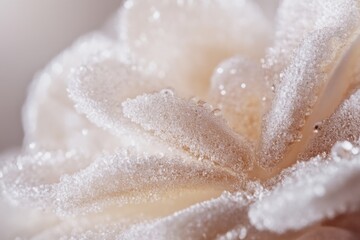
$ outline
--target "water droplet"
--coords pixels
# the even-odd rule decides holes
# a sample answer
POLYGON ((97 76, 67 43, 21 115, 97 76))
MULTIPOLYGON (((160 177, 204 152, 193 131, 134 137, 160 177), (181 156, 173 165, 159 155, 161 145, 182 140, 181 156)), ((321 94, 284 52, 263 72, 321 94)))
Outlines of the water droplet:
POLYGON ((161 94, 173 96, 174 94, 174 92, 170 89, 163 89, 162 91, 161 89, 161 94))
POLYGON ((36 143, 32 142, 34 143, 31 143, 28 145, 29 149, 35 149, 36 147, 36 143))
POLYGON ((244 88, 242 89, 246 88, 246 84, 244 83, 242 83, 241 86, 241 88, 244 88))
POLYGON ((17 164, 18 169, 21 170, 23 169, 23 167, 22 163, 18 161, 17 164))
POLYGON ((84 128, 84 130, 83 128, 81 132, 83 136, 87 136, 89 132, 89 130, 84 128))
POLYGON ((237 73, 237 70, 235 69, 231 69, 230 71, 230 75, 231 74, 233 75, 237 73))
POLYGON ((158 10, 154 9, 151 11, 153 11, 152 16, 152 20, 156 20, 155 21, 159 19, 160 19, 161 14, 160 13, 158 10))
POLYGON ((314 130, 313 131, 314 133, 318 133, 321 129, 321 123, 319 122, 320 123, 316 123, 314 126, 314 130))
POLYGON ((240 230, 239 239, 245 239, 247 235, 247 229, 244 227, 243 226, 240 230))
POLYGON ((221 68, 217 68, 216 71, 218 74, 222 74, 224 71, 224 69, 220 67, 221 68))
MULTIPOLYGON (((354 147, 353 144, 347 141, 343 141, 345 142, 337 142, 334 146, 331 151, 332 158, 336 161, 339 162, 339 161, 348 160, 352 159, 353 155, 354 148, 358 148, 356 147, 354 147)), ((358 152, 360 150, 355 150, 355 152, 358 152)))
POLYGON ((212 112, 213 115, 216 116, 220 116, 221 114, 221 110, 217 108, 215 108, 212 112))
POLYGON ((275 85, 272 85, 271 88, 272 92, 275 92, 275 85))
POLYGON ((226 91, 225 90, 221 90, 220 93, 222 96, 226 95, 226 91))

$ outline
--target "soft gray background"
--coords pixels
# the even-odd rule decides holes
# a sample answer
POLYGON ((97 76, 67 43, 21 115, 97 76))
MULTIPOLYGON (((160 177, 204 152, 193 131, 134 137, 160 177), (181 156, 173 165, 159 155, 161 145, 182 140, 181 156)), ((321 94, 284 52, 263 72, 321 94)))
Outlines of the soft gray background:
MULTIPOLYGON (((79 36, 91 30, 99 28, 104 24, 109 17, 113 15, 120 5, 123 0, 0 0, 0 152, 9 148, 20 146, 23 134, 21 124, 21 107, 25 99, 27 86, 36 72, 40 70, 55 56, 74 41, 79 36)), ((277 0, 256 0, 269 10, 267 14, 272 17, 277 0)))
POLYGON ((0 152, 6 149, 20 145, 22 140, 21 113, 21 107, 25 99, 27 86, 36 72, 43 68, 50 60, 62 50, 68 46, 79 36, 91 30, 100 28, 106 21, 120 6, 121 0, 0 0, 0 152))

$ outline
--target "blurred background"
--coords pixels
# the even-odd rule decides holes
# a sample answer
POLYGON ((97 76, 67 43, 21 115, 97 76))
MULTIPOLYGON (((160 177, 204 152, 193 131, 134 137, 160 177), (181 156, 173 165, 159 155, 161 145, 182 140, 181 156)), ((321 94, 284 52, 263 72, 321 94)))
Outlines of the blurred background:
POLYGON ((23 135, 21 123, 21 108, 26 96, 27 87, 36 72, 40 71, 48 62, 65 48, 69 46, 75 39, 87 32, 101 27, 116 11, 123 0, 10 0, 0 0, 0 152, 21 145, 23 135))

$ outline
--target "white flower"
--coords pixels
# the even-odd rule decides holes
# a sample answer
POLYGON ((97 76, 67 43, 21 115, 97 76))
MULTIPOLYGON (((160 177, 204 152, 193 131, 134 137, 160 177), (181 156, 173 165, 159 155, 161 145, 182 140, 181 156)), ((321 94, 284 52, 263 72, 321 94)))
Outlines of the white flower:
POLYGON ((275 23, 265 17, 257 4, 248 0, 212 1, 128 0, 118 14, 114 31, 110 33, 98 32, 84 37, 57 58, 35 79, 24 109, 25 141, 21 152, 6 156, 0 172, 0 182, 3 196, 1 232, 5 238, 58 239, 315 239, 355 239, 359 237, 360 179, 360 150, 358 143, 360 136, 360 68, 358 64, 360 57, 360 2, 352 0, 283 1, 279 6, 275 23))

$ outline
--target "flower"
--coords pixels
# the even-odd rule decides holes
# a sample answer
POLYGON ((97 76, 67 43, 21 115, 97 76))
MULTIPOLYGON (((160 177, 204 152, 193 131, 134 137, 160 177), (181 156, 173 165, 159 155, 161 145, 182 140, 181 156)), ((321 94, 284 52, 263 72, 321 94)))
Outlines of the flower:
POLYGON ((360 121, 359 61, 360 7, 357 0, 283 1, 278 8, 276 20, 274 24, 263 15, 261 8, 251 1, 213 1, 127 0, 116 19, 115 31, 93 33, 81 39, 52 62, 34 81, 24 109, 25 140, 22 151, 2 156, 5 160, 1 169, 0 180, 3 198, 2 211, 7 221, 1 231, 5 238, 21 237, 37 239, 288 239, 354 239, 359 236, 360 187, 357 183, 360 177, 360 121))

